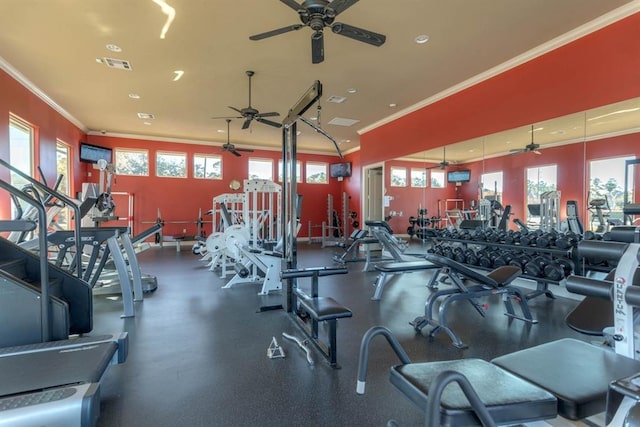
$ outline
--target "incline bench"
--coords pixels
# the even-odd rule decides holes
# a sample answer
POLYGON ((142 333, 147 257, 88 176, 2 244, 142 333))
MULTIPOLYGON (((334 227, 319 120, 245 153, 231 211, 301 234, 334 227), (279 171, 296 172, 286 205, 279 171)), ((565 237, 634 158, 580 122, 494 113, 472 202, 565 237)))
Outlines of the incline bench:
POLYGON ((343 306, 331 297, 318 297, 318 279, 325 276, 349 273, 347 268, 332 268, 320 267, 318 268, 292 269, 281 271, 282 280, 306 277, 311 277, 311 295, 307 295, 295 286, 293 294, 293 314, 296 318, 297 323, 327 360, 332 367, 339 368, 337 361, 337 318, 352 317, 352 312, 347 307, 343 306), (325 321, 329 324, 328 339, 328 345, 319 340, 318 324, 325 321), (300 304, 300 308, 311 317, 311 326, 310 331, 297 316, 296 302, 300 304))
POLYGON ((426 410, 427 426, 481 425, 480 418, 490 419, 483 425, 515 424, 553 418, 559 415, 573 421, 598 414, 605 410, 610 382, 640 372, 640 362, 615 353, 608 349, 573 339, 563 339, 540 345, 496 358, 489 362, 478 359, 466 359, 434 362, 412 363, 391 332, 384 327, 374 327, 365 333, 362 340, 359 359, 357 392, 364 395, 370 341, 377 335, 384 335, 403 364, 391 367, 390 382, 422 410, 426 410), (444 393, 444 388, 452 379, 460 383, 464 392, 457 388, 450 388, 444 393))
POLYGON ((461 348, 467 347, 460 338, 447 324, 447 312, 451 303, 460 300, 467 300, 484 318, 484 309, 475 299, 492 295, 504 295, 504 303, 507 310, 506 315, 515 318, 532 323, 537 323, 530 313, 527 300, 523 292, 519 288, 510 286, 511 282, 521 274, 521 268, 513 266, 502 266, 495 269, 485 275, 477 272, 449 258, 433 254, 426 254, 426 260, 440 267, 446 267, 449 271, 449 277, 456 287, 435 291, 429 296, 425 305, 425 315, 417 317, 410 323, 418 333, 425 327, 429 325, 433 327, 429 334, 431 338, 440 330, 445 331, 452 341, 454 346, 461 348), (518 300, 522 312, 522 316, 515 315, 511 298, 518 300), (437 300, 441 301, 437 311, 438 317, 434 319, 434 308, 437 300), (462 279, 467 279, 476 283, 471 285, 465 285, 462 279))
MULTIPOLYGON (((389 278, 394 275, 441 268, 440 266, 425 260, 416 260, 418 261, 396 262, 380 263, 375 265, 374 267, 379 273, 374 286, 376 287, 372 300, 380 300, 385 286, 389 278)), ((434 284, 437 274, 434 274, 428 286, 432 288, 434 284)))

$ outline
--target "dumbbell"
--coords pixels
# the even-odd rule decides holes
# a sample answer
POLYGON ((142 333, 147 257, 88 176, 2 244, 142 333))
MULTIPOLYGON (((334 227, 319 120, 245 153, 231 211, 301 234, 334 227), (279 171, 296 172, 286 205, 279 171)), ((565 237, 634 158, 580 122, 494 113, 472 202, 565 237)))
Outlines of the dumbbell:
POLYGON ((453 258, 455 261, 463 264, 466 263, 466 255, 463 248, 458 246, 453 249, 453 258))
POLYGON ((554 232, 547 232, 537 237, 536 242, 536 246, 537 246, 541 248, 547 248, 554 245, 555 243, 556 237, 556 233, 554 232))
POLYGON ((553 261, 549 257, 545 256, 537 256, 526 264, 524 272, 527 275, 534 277, 544 277, 544 268, 553 261))
POLYGON ((475 252, 471 249, 467 249, 465 252, 466 259, 466 263, 472 265, 479 265, 479 258, 475 252))
POLYGON ((555 245, 560 249, 568 249, 576 246, 579 239, 578 235, 570 231, 562 235, 561 235, 556 238, 555 245))
POLYGON ((554 281, 558 281, 562 280, 565 276, 564 275, 564 270, 562 266, 558 262, 554 261, 544 266, 543 272, 544 277, 550 280, 554 281))
POLYGON ((493 263, 493 267, 497 268, 502 266, 509 265, 510 263, 513 259, 513 254, 507 251, 503 251, 499 256, 494 259, 493 263))
POLYGON ((453 259, 454 255, 453 250, 450 246, 444 246, 442 250, 442 256, 446 257, 447 258, 453 259))

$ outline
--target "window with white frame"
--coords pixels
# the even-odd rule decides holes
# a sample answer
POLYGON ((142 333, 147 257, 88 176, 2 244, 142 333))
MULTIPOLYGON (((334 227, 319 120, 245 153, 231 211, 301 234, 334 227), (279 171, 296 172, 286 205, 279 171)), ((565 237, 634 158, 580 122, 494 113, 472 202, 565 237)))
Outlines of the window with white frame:
POLYGON ((156 176, 160 177, 187 178, 187 158, 186 153, 166 152, 157 151, 156 156, 156 176))
POLYGON ((434 188, 445 188, 446 186, 445 173, 444 171, 435 170, 431 170, 430 173, 430 177, 431 187, 434 188))
POLYGON ((407 169, 403 167, 390 167, 390 185, 396 187, 407 187, 407 169))
MULTIPOLYGON (((10 116, 9 123, 9 160, 10 164, 22 172, 33 177, 34 162, 33 158, 34 142, 34 128, 26 122, 14 116, 10 116)), ((20 188, 27 184, 27 181, 13 172, 10 172, 10 181, 11 185, 20 188)))
MULTIPOLYGON (((607 220, 623 220, 624 192, 625 183, 624 181, 626 165, 625 161, 634 159, 634 157, 617 157, 613 158, 593 160, 589 162, 589 199, 591 215, 590 226, 593 231, 602 228, 607 229, 607 224, 600 224, 600 220, 596 209, 592 201, 599 199, 601 204, 600 208, 603 213, 610 216, 607 220)), ((633 174, 631 174, 628 184, 629 198, 631 201, 635 200, 634 195, 634 183, 633 174)))
POLYGON ((549 165, 547 166, 527 168, 526 175, 526 194, 527 204, 535 204, 540 203, 540 195, 545 192, 557 190, 557 165, 549 165))
POLYGON ((411 168, 410 174, 411 176, 411 187, 415 187, 422 188, 427 187, 427 176, 425 168, 411 168))
MULTIPOLYGON (((58 177, 62 177, 58 186, 58 191, 63 194, 70 196, 71 171, 71 147, 62 141, 58 140, 56 142, 56 170, 58 177)), ((58 214, 56 218, 56 224, 63 229, 69 229, 69 224, 70 212, 68 207, 64 207, 58 214)))
POLYGON ((248 161, 248 173, 249 179, 256 179, 273 180, 273 160, 269 159, 250 158, 248 161))
POLYGON ((193 159, 193 177, 199 179, 222 179, 222 156, 206 154, 194 154, 193 159))
POLYGON ((120 175, 141 176, 149 176, 149 155, 148 150, 140 149, 127 149, 117 148, 114 150, 115 166, 116 174, 120 175))
MULTIPOLYGON (((296 181, 299 182, 303 182, 302 171, 302 165, 300 161, 296 161, 296 181)), ((278 164, 278 181, 281 182, 283 181, 283 161, 279 159, 278 164)))
POLYGON ((328 184, 328 164, 319 162, 306 162, 305 169, 306 183, 321 184, 328 184))
POLYGON ((503 189, 503 171, 498 171, 500 172, 486 173, 481 175, 481 180, 482 192, 483 198, 491 200, 495 200, 500 201, 502 197, 503 189))

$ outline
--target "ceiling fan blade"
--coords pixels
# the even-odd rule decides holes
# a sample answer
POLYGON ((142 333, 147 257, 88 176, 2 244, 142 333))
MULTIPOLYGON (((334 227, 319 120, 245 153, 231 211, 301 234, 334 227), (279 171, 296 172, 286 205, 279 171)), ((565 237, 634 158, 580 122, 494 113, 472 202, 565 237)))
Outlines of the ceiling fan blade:
POLYGON ((318 31, 313 34, 311 39, 312 45, 312 64, 316 64, 320 63, 324 61, 324 40, 322 31, 318 31))
POLYGON ((276 112, 270 112, 266 113, 260 113, 255 115, 255 117, 272 117, 279 116, 280 114, 276 112))
MULTIPOLYGON (((338 15, 359 1, 357 0, 333 0, 327 7, 333 10, 334 11, 336 16, 338 15)), ((280 0, 283 1, 285 0, 280 0)))
POLYGON ((342 23, 335 23, 330 27, 334 33, 362 42, 376 46, 380 46, 386 42, 386 36, 381 34, 342 23))
POLYGON ((251 120, 252 119, 246 119, 242 126, 242 129, 246 129, 250 126, 251 120))
POLYGON ((265 119, 261 117, 256 117, 256 121, 265 124, 275 127, 280 128, 282 125, 279 123, 269 120, 265 119))
POLYGON ((305 26, 301 24, 296 24, 266 32, 250 36, 249 39, 254 41, 263 39, 278 35, 292 31, 298 30, 305 26))
POLYGON ((243 114, 241 110, 237 108, 230 106, 227 107, 229 108, 241 114, 241 115, 243 114))
POLYGON ((537 155, 541 155, 542 154, 541 151, 540 151, 536 149, 537 150, 532 150, 533 153, 537 155))
POLYGON ((231 150, 228 151, 230 152, 234 155, 238 157, 241 157, 241 154, 235 149, 231 150))
POLYGON ((508 152, 511 154, 511 155, 523 153, 527 150, 523 149, 513 149, 508 152))
POLYGON ((239 148, 235 148, 235 151, 240 152, 254 152, 254 150, 253 149, 239 148))
POLYGON ((281 2, 285 4, 291 8, 297 11, 304 9, 303 6, 302 6, 293 0, 281 0, 281 2))

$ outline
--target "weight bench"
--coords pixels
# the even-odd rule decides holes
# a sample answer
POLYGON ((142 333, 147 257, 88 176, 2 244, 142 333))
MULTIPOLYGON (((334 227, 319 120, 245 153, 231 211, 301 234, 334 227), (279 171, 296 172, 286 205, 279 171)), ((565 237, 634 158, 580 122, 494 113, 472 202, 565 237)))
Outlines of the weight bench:
MULTIPOLYGON (((441 268, 440 266, 436 265, 429 261, 423 260, 418 261, 398 262, 393 262, 376 264, 374 267, 379 273, 374 285, 376 288, 372 300, 380 300, 385 286, 388 280, 394 275, 441 268)), ((434 286, 434 282, 437 275, 434 275, 428 285, 430 288, 434 286)))
POLYGON ((502 266, 495 269, 485 275, 477 272, 449 258, 433 254, 426 254, 426 260, 449 271, 449 277, 455 286, 451 288, 435 291, 428 298, 425 304, 425 315, 417 317, 410 323, 418 333, 428 325, 434 327, 429 333, 430 338, 441 330, 445 331, 452 341, 453 345, 459 348, 467 348, 460 338, 447 324, 447 311, 453 302, 461 300, 469 301, 483 318, 486 307, 477 302, 477 298, 494 295, 503 295, 503 300, 507 311, 505 315, 535 324, 537 320, 533 319, 528 306, 527 298, 519 288, 510 286, 511 282, 521 274, 521 268, 513 266, 502 266), (516 315, 511 299, 514 297, 519 304, 522 312, 521 316, 516 315), (434 319, 434 309, 436 302, 439 302, 438 313, 438 318, 434 319), (463 279, 467 279, 477 284, 467 286, 463 283, 463 279))
POLYGON ((352 311, 340 304, 334 298, 318 296, 318 281, 319 277, 337 274, 347 274, 348 270, 344 268, 322 268, 293 269, 282 271, 281 276, 282 280, 306 277, 311 277, 312 281, 311 288, 311 295, 307 295, 296 286, 293 293, 293 313, 296 317, 297 323, 333 368, 339 368, 337 361, 337 319, 352 317, 352 311), (327 345, 319 339, 318 328, 320 322, 327 322, 329 326, 327 340, 327 345), (300 306, 300 311, 308 314, 311 321, 311 328, 307 327, 298 315, 296 308, 297 302, 300 306))
POLYGON ((515 424, 553 418, 558 415, 573 420, 589 417, 605 410, 610 382, 640 372, 640 362, 615 353, 608 349, 573 339, 564 339, 540 345, 496 358, 489 362, 478 359, 471 359, 418 363, 412 363, 391 332, 383 327, 373 327, 365 333, 361 343, 356 392, 364 395, 370 343, 373 337, 383 334, 403 364, 391 367, 390 378, 391 383, 421 409, 426 411, 426 426, 439 426, 515 424), (457 381, 463 389, 445 387, 450 381, 457 381))

